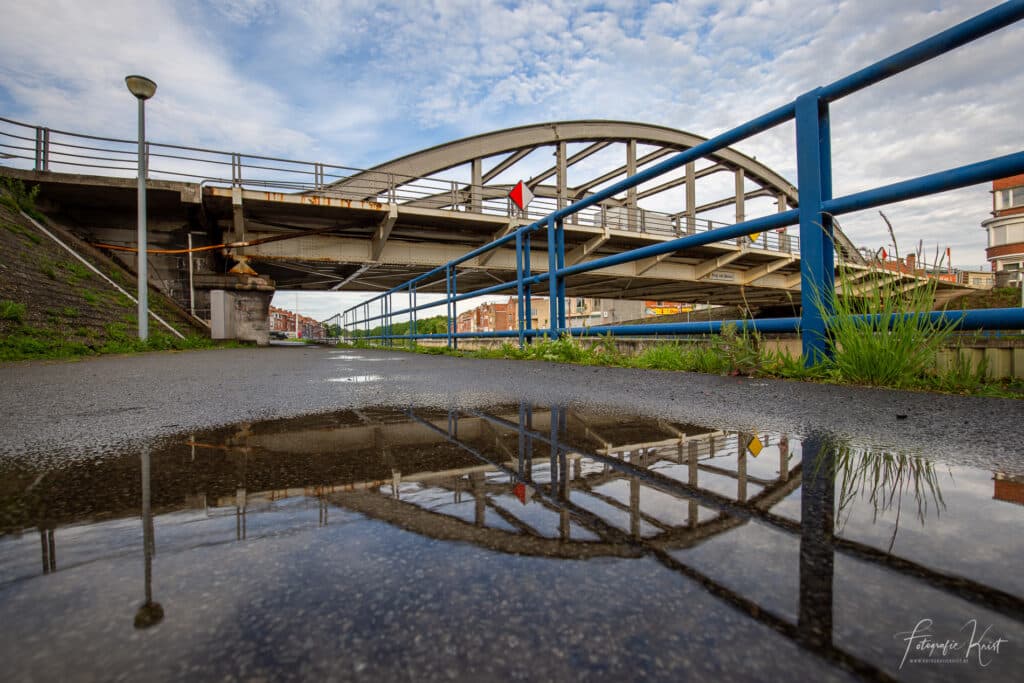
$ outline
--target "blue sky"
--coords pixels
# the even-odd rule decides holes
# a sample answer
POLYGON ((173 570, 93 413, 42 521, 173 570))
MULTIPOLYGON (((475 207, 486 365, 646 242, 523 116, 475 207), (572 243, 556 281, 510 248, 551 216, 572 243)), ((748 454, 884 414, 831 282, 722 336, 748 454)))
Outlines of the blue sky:
MULTIPOLYGON (((158 82, 160 90, 148 108, 148 133, 153 140, 323 161, 361 167, 456 138, 525 123, 588 118, 633 120, 666 125, 707 136, 720 132, 994 5, 986 1, 681 0, 677 2, 411 2, 319 0, 158 0, 71 2, 7 0, 0 32, 0 110, 5 116, 52 127, 129 138, 134 135, 134 107, 122 81, 126 73, 144 73, 158 82)), ((1017 25, 839 103, 833 108, 836 193, 843 193, 1022 149, 1024 77, 1019 60, 1024 26, 1017 25)), ((984 263, 985 234, 979 225, 991 209, 988 187, 978 187, 887 209, 907 250, 923 239, 927 252, 950 245, 956 265, 984 263)), ((738 147, 795 181, 791 125, 746 142, 738 147)), ((842 225, 857 243, 875 247, 889 241, 877 212, 847 218, 842 225)), ((317 316, 338 309, 351 296, 307 296, 301 304, 317 316)))

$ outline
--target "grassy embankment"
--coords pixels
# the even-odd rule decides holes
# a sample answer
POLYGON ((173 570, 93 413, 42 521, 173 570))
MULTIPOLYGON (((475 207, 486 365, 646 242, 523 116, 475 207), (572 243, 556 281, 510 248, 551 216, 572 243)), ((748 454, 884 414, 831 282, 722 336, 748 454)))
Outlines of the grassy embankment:
MULTIPOLYGON (((184 340, 151 320, 149 338, 145 343, 137 337, 137 305, 40 232, 20 215, 21 210, 45 225, 47 219, 34 207, 38 187, 26 189, 21 181, 4 178, 0 187, 0 361, 72 358, 99 354, 204 348, 220 346, 188 324, 160 294, 151 290, 150 308, 184 335, 184 340)), ((135 288, 135 282, 114 264, 90 258, 91 263, 129 292, 135 288)))

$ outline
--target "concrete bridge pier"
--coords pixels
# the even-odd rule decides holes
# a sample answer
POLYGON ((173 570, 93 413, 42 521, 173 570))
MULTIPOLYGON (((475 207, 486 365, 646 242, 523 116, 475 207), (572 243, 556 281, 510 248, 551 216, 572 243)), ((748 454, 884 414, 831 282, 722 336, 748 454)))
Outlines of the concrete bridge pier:
POLYGON ((211 338, 216 339, 231 339, 254 342, 259 346, 269 346, 269 309, 276 287, 274 281, 264 276, 228 273, 221 275, 209 275, 197 276, 195 284, 196 288, 209 290, 211 311, 211 338))

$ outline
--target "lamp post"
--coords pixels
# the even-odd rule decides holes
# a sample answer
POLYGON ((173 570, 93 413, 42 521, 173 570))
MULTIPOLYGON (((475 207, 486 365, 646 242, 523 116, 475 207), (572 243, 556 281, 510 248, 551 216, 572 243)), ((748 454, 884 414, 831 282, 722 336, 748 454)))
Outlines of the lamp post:
POLYGON ((147 259, 146 192, 145 116, 144 109, 145 101, 154 95, 157 87, 155 82, 143 76, 137 75, 128 75, 125 79, 128 90, 138 99, 138 203, 137 236, 138 260, 137 270, 138 292, 138 330, 139 338, 144 341, 148 338, 148 284, 147 259))

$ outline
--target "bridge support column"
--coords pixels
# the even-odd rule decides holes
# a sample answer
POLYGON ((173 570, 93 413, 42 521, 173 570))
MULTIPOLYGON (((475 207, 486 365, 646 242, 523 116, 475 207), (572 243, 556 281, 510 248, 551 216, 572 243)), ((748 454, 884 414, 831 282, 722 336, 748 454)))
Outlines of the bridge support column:
POLYGON ((211 317, 211 338, 216 339, 231 339, 254 342, 259 346, 269 345, 269 308, 275 289, 274 282, 267 278, 256 276, 231 276, 210 276, 204 279, 203 284, 210 289, 211 317))

